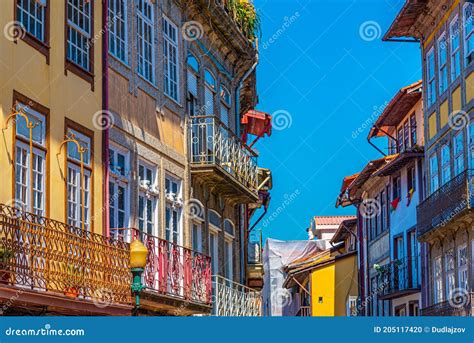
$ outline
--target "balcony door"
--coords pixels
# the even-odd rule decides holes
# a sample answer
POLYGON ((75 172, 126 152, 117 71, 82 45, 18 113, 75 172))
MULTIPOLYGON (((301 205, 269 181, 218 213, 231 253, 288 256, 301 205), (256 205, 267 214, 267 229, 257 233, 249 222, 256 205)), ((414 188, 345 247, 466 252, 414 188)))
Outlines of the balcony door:
POLYGON ((406 278, 406 272, 404 268, 405 262, 404 257, 404 253, 403 236, 395 237, 394 244, 394 256, 395 260, 394 271, 394 287, 396 290, 400 290, 404 288, 404 281, 406 278))
POLYGON ((419 284, 418 277, 418 245, 416 237, 416 232, 417 231, 413 230, 408 233, 408 255, 407 264, 409 276, 408 283, 408 287, 412 288, 416 288, 419 284))

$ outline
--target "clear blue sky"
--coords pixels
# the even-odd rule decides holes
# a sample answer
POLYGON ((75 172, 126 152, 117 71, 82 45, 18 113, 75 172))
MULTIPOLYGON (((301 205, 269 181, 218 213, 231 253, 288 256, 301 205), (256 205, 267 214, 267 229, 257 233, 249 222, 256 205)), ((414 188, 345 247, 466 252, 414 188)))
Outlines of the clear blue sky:
POLYGON ((291 126, 282 130, 274 129, 272 137, 261 140, 256 147, 260 153, 259 166, 272 168, 274 187, 272 191, 272 200, 267 219, 273 212, 275 218, 271 223, 262 221, 257 227, 263 229, 264 236, 279 239, 306 239, 306 230, 313 215, 342 215, 355 213, 354 208, 336 209, 335 204, 343 177, 358 172, 369 160, 380 157, 379 153, 366 142, 369 127, 356 136, 354 132, 369 120, 393 97, 400 88, 421 79, 421 65, 419 44, 382 42, 381 39, 403 4, 402 0, 255 0, 255 4, 261 17, 263 34, 260 43, 260 64, 257 71, 260 110, 276 114, 283 120, 286 111, 291 118, 291 126), (283 205, 292 194, 295 199, 283 205))

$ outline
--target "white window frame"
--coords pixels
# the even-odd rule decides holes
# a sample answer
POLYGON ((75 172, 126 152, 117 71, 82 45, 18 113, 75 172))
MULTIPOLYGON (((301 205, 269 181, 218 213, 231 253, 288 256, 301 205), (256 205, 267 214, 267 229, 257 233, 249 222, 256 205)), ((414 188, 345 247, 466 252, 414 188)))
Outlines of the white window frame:
POLYGON ((451 169, 451 155, 450 148, 449 144, 444 144, 441 148, 441 184, 444 185, 451 180, 452 176, 451 169))
POLYGON ((121 148, 114 144, 111 144, 109 149, 113 159, 117 160, 118 155, 122 155, 124 159, 124 170, 121 172, 114 168, 114 164, 109 167, 110 172, 109 189, 110 185, 114 188, 109 190, 110 196, 109 202, 110 216, 110 228, 127 228, 129 225, 130 216, 129 203, 129 172, 130 168, 129 159, 129 154, 125 149, 121 148), (115 192, 120 188, 124 190, 123 199, 123 208, 119 208, 119 199, 115 192), (123 221, 123 225, 119 225, 119 220, 118 220, 120 212, 123 212, 124 219, 123 221))
POLYGON ((109 22, 109 53, 124 63, 128 65, 128 31, 127 24, 128 16, 127 12, 128 4, 128 0, 109 0, 108 18, 109 22), (123 27, 123 35, 120 33, 123 27), (121 49, 122 45, 124 49, 121 49))
POLYGON ((439 88, 439 95, 443 94, 447 90, 448 86, 448 42, 445 31, 443 32, 438 40, 438 66, 439 88), (442 56, 444 56, 444 63, 442 63, 442 56))
POLYGON ((165 229, 166 240, 179 245, 183 245, 183 213, 182 208, 183 204, 182 195, 182 180, 179 179, 170 175, 166 175, 165 178, 166 205, 165 206, 166 215, 165 220, 166 224, 165 229), (172 192, 170 191, 176 187, 176 192, 172 192), (175 223, 175 218, 176 216, 177 223, 175 223), (176 234, 176 239, 174 238, 176 234))
POLYGON ((467 291, 468 291, 469 274, 468 273, 468 248, 467 244, 462 244, 464 245, 459 246, 457 251, 458 275, 458 287, 467 291))
POLYGON ((220 103, 221 105, 220 110, 220 114, 221 120, 230 130, 231 103, 231 94, 228 89, 228 88, 222 85, 220 87, 220 103), (229 99, 227 100, 224 95, 225 91, 228 95, 229 99), (225 117, 224 119, 224 115, 225 113, 225 117))
POLYGON ((443 283, 442 268, 442 256, 437 256, 439 257, 434 258, 432 264, 433 262, 433 304, 437 304, 443 301, 444 299, 443 283))
MULTIPOLYGON (((473 36, 474 32, 474 22, 471 22, 471 32, 467 32, 468 28, 467 22, 469 18, 466 18, 466 10, 468 6, 471 6, 471 21, 473 20, 474 9, 474 5, 466 2, 463 7, 463 11, 462 12, 463 16, 464 38, 464 47, 465 57, 466 61, 468 61, 469 55, 473 53, 474 51, 474 44, 472 44, 473 46, 469 47, 469 41, 472 36, 473 36)), ((467 66, 470 62, 465 62, 467 66)))
POLYGON ((140 175, 138 175, 139 181, 138 204, 138 218, 139 230, 153 236, 158 236, 159 231, 158 228, 158 211, 159 195, 157 191, 158 189, 157 167, 150 164, 140 159, 138 163, 138 172, 142 166, 145 175, 147 175, 147 171, 151 172, 152 180, 147 180, 149 182, 146 187, 142 186, 142 180, 140 175), (148 202, 151 201, 151 217, 148 212, 148 202), (140 201, 143 201, 143 207, 142 212, 140 209, 140 201), (151 230, 148 229, 148 225, 151 225, 151 230), (142 227, 140 227, 140 223, 142 223, 142 227))
POLYGON ((86 231, 90 231, 91 225, 91 173, 89 169, 84 169, 84 180, 83 178, 86 202, 84 202, 85 214, 85 220, 82 217, 82 207, 81 174, 81 167, 75 163, 68 161, 67 166, 67 189, 68 199, 67 197, 68 206, 67 210, 68 224, 82 229, 82 221, 84 220, 84 227, 86 231), (73 170, 75 178, 73 181, 71 178, 71 170, 73 170), (74 206, 74 211, 70 211, 72 206, 74 206), (75 200, 70 199, 72 195, 75 200), (71 189, 74 193, 70 193, 71 189))
POLYGON ((149 0, 138 0, 136 9, 137 15, 137 68, 138 74, 146 80, 153 84, 155 83, 155 57, 154 38, 155 32, 154 4, 149 0), (147 7, 150 11, 149 15, 140 10, 140 6, 147 7), (149 31, 149 40, 145 39, 144 32, 149 31), (149 51, 151 55, 151 60, 146 56, 145 51, 149 51), (142 35, 139 34, 141 30, 142 35))
POLYGON ((84 2, 82 9, 74 5, 80 1, 76 0, 67 0, 67 8, 66 15, 68 16, 70 11, 72 13, 72 17, 67 19, 67 59, 79 67, 89 72, 93 69, 90 63, 91 57, 92 19, 92 1, 88 2, 84 2), (75 35, 74 44, 71 35, 75 35))
POLYGON ((435 103, 437 95, 436 78, 436 69, 435 54, 434 47, 433 47, 428 50, 428 51, 426 55, 426 64, 427 68, 426 72, 427 78, 427 101, 428 107, 429 107, 435 103), (430 59, 431 55, 432 57, 432 62, 433 64, 432 69, 433 73, 431 76, 430 59))
POLYGON ((449 249, 451 250, 446 251, 444 255, 445 267, 445 276, 446 294, 446 299, 448 299, 452 298, 453 293, 456 287, 455 276, 456 272, 455 257, 455 253, 454 249, 449 249))
POLYGON ((449 27, 450 37, 450 59, 451 77, 451 81, 455 80, 459 77, 461 70, 462 65, 461 64, 461 43, 460 26, 459 17, 457 14, 451 22, 449 27), (453 48, 454 44, 452 43, 457 40, 458 43, 456 48, 453 48), (457 25, 457 32, 455 26, 455 25, 457 25))
POLYGON ((163 51, 164 73, 164 94, 179 104, 180 100, 180 79, 179 56, 180 56, 179 49, 179 44, 178 37, 180 37, 178 27, 170 19, 163 15, 163 51))
POLYGON ((203 253, 202 239, 203 229, 202 231, 203 223, 200 221, 194 220, 192 223, 192 240, 193 244, 192 248, 195 252, 202 253, 203 253))
POLYGON ((454 136, 453 140, 454 160, 454 176, 456 176, 463 172, 465 168, 464 167, 464 132, 465 131, 461 130, 454 136), (459 141, 460 138, 460 143, 459 141))
POLYGON ((208 69, 205 69, 204 73, 205 77, 204 78, 205 90, 204 94, 205 108, 205 114, 210 116, 214 116, 215 114, 215 97, 217 89, 216 88, 216 78, 212 72, 208 69), (213 84, 209 83, 206 77, 207 73, 211 76, 213 80, 213 84), (212 99, 208 99, 206 94, 210 95, 212 99))
POLYGON ((41 42, 45 43, 46 21, 46 7, 47 5, 46 0, 41 1, 37 0, 17 0, 16 16, 16 20, 21 23, 23 29, 30 34, 35 38, 41 42))
MULTIPOLYGON (((219 233, 224 229, 213 224, 212 224, 209 219, 208 223, 209 227, 209 256, 211 256, 211 260, 212 274, 217 276, 219 273, 219 262, 218 264, 219 258, 218 250, 219 242, 219 233), (211 235, 214 235, 214 246, 211 245, 212 241, 211 239, 211 235)), ((208 212, 208 218, 211 211, 222 221, 222 216, 216 211, 210 209, 208 212)))
POLYGON ((436 152, 430 156, 429 160, 430 180, 430 194, 434 193, 435 192, 439 189, 439 174, 438 157, 436 153, 436 152))

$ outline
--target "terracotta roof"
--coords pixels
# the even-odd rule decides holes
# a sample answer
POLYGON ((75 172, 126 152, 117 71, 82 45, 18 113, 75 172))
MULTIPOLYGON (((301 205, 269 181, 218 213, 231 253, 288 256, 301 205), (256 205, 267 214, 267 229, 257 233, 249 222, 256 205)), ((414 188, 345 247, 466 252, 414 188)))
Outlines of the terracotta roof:
POLYGON ((369 132, 368 139, 375 137, 385 136, 390 127, 398 126, 403 119, 422 97, 422 81, 418 81, 399 90, 395 96, 386 107, 382 114, 379 117, 369 132))
POLYGON ((364 168, 353 180, 347 188, 347 189, 341 192, 336 203, 336 206, 347 206, 352 204, 354 199, 354 193, 363 186, 372 175, 382 168, 387 164, 398 157, 400 154, 394 154, 375 160, 370 161, 364 168))
POLYGON ((315 216, 314 218, 316 225, 339 225, 345 220, 351 219, 355 219, 355 216, 315 216))
POLYGON ((426 10, 429 0, 406 0, 404 5, 386 33, 383 38, 384 41, 389 40, 393 38, 410 37, 417 39, 421 39, 421 33, 416 30, 415 25, 419 18, 422 13, 426 10))

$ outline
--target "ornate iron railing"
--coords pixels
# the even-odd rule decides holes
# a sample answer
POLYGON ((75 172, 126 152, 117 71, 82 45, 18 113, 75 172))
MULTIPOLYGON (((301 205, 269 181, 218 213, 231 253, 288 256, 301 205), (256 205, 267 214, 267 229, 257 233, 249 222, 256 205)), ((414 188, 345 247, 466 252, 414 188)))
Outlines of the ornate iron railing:
POLYGON ((52 292, 79 299, 105 301, 123 304, 131 304, 130 283, 131 283, 129 246, 125 243, 109 239, 101 235, 82 230, 67 224, 25 212, 19 209, 0 204, 0 283, 25 289, 29 289, 41 292, 52 292))
POLYGON ((129 242, 133 239, 137 238, 141 240, 148 249, 147 263, 143 275, 143 282, 146 288, 161 294, 185 300, 208 305, 212 304, 211 265, 211 258, 205 255, 160 238, 145 233, 135 229, 126 229, 124 230, 114 230, 113 234, 119 239, 129 242))
POLYGON ((257 154, 244 143, 227 127, 215 116, 195 116, 188 119, 189 127, 189 141, 191 165, 200 166, 213 165, 228 173, 244 186, 256 192, 258 185, 258 177, 257 154))
POLYGON ((216 276, 212 276, 213 292, 213 315, 218 316, 229 316, 233 317, 242 316, 262 316, 262 300, 261 293, 250 288, 227 279, 220 276, 216 276))
POLYGON ((465 298, 457 298, 435 304, 425 308, 421 309, 421 315, 424 316, 473 316, 474 292, 464 294, 465 298))
POLYGON ((439 227, 445 226, 449 221, 462 212, 467 209, 471 209, 473 201, 472 182, 473 175, 472 170, 466 170, 445 184, 426 199, 417 207, 417 235, 419 237, 432 230, 439 227))
POLYGON ((298 311, 296 316, 301 317, 310 317, 311 315, 311 310, 310 306, 301 306, 298 311))
POLYGON ((419 256, 414 256, 414 257, 399 259, 391 262, 381 267, 379 271, 379 284, 384 285, 380 295, 391 295, 400 292, 411 290, 419 289, 421 284, 419 273, 419 256))

